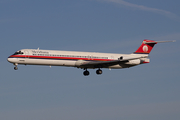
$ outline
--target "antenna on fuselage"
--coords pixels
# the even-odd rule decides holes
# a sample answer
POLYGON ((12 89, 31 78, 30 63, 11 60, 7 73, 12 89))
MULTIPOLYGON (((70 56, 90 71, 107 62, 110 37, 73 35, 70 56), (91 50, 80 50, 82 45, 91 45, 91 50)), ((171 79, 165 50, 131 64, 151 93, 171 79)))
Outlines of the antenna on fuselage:
POLYGON ((39 46, 38 49, 36 50, 39 50, 39 46))

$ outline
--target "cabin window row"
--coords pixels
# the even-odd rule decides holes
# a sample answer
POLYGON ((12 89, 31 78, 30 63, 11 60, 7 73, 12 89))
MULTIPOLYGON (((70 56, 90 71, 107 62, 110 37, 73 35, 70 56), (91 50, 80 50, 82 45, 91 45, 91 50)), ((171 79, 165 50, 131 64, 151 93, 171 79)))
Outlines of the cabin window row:
POLYGON ((83 58, 91 58, 104 59, 108 59, 108 57, 103 57, 89 56, 81 56, 67 55, 62 55, 48 54, 34 54, 32 55, 41 56, 48 56, 61 57, 70 57, 83 58))

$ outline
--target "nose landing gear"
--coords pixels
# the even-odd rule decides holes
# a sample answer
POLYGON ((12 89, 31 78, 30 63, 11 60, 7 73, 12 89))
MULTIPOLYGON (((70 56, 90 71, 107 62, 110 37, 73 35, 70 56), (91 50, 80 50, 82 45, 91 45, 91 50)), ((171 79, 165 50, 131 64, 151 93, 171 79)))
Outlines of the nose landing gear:
POLYGON ((18 70, 18 67, 16 66, 15 65, 14 70, 18 70))
POLYGON ((15 65, 14 70, 18 70, 17 64, 18 65, 17 63, 13 64, 15 65))

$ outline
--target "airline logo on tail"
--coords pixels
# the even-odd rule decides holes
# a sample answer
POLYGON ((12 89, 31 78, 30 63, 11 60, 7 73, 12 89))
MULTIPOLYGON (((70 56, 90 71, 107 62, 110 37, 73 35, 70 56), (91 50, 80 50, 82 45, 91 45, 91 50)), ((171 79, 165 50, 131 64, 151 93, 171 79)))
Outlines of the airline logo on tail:
POLYGON ((146 45, 143 46, 143 51, 146 52, 148 51, 148 46, 146 45))

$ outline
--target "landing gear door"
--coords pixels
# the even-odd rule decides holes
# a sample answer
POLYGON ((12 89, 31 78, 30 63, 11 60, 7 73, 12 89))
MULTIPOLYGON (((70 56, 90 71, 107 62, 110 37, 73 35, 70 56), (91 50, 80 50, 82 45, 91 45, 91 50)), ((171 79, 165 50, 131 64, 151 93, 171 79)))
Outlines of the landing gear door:
POLYGON ((25 58, 29 58, 29 52, 28 51, 24 51, 25 55, 25 58))

